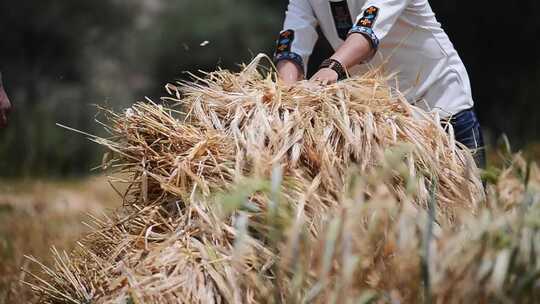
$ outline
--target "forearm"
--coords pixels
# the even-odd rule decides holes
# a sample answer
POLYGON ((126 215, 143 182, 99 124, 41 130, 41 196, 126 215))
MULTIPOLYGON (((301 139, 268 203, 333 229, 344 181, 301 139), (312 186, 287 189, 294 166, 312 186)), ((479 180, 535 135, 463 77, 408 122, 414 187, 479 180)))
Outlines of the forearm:
POLYGON ((334 59, 340 62, 347 70, 352 67, 361 63, 371 57, 373 51, 374 51, 372 46, 368 40, 364 36, 360 34, 350 34, 346 40, 331 57, 331 59, 334 59))
POLYGON ((352 67, 365 61, 371 57, 375 49, 369 41, 361 34, 354 33, 349 35, 343 45, 338 48, 338 49, 330 59, 324 61, 319 70, 311 79, 324 84, 333 83, 339 80, 347 77, 347 71, 352 67))
POLYGON ((358 16, 356 24, 350 31, 347 39, 343 45, 339 48, 332 58, 340 62, 344 67, 349 68, 366 61, 376 52, 380 41, 387 35, 402 13, 410 3, 410 0, 368 0, 364 5, 364 9, 362 14, 358 16))
POLYGON ((280 78, 287 83, 292 83, 296 81, 304 79, 304 71, 318 37, 316 29, 318 22, 309 0, 289 0, 289 2, 283 28, 278 38, 274 58, 280 78))

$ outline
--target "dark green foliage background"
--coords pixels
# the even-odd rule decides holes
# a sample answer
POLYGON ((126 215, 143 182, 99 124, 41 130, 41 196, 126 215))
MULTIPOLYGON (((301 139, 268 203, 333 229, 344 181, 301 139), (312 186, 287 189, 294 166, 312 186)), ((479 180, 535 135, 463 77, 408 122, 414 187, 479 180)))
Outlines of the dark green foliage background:
MULTIPOLYGON (((14 105, 10 127, 0 131, 0 177, 45 175, 59 176, 87 174, 90 168, 100 162, 100 149, 83 137, 55 126, 56 122, 93 133, 101 132, 94 122, 96 110, 91 104, 98 104, 120 109, 145 96, 158 100, 163 93, 163 84, 187 76, 181 71, 213 70, 218 66, 235 69, 238 63, 246 62, 259 52, 272 53, 275 36, 280 29, 287 0, 237 0, 103 0, 99 1, 83 0, 71 1, 59 0, 39 1, 0 1, 0 69, 3 73, 4 85, 14 105), (210 43, 204 47, 199 46, 206 39, 210 43)), ((486 1, 430 1, 468 68, 481 120, 491 141, 506 132, 517 146, 538 140, 539 136, 540 65, 539 55, 540 3, 531 0, 515 2, 486 1)), ((330 52, 323 40, 310 62, 313 67, 330 52)))

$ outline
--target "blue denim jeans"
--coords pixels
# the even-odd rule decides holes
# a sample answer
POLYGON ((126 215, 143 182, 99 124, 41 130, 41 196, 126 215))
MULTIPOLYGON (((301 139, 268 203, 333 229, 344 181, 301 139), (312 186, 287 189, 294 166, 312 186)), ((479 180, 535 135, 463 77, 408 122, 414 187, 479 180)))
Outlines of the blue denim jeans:
POLYGON ((482 169, 486 169, 486 159, 483 135, 479 122, 473 108, 465 110, 453 115, 450 121, 453 127, 456 141, 460 142, 472 151, 477 166, 482 169))

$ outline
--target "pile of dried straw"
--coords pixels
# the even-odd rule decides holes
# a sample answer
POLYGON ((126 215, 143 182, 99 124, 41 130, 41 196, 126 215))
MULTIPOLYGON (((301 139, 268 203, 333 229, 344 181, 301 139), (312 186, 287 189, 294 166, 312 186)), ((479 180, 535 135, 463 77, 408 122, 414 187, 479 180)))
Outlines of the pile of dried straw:
POLYGON ((386 85, 388 80, 373 73, 323 87, 306 82, 290 87, 276 83, 274 73, 260 73, 257 59, 238 74, 218 70, 190 83, 167 87, 172 107, 139 102, 122 114, 108 112, 110 138, 92 138, 112 151, 113 157, 104 159, 104 167, 114 168, 129 186, 124 196, 124 206, 111 215, 92 219, 93 232, 80 241, 80 248, 71 254, 55 252, 57 263, 29 283, 49 303, 350 303, 410 303, 427 302, 450 303, 503 301, 515 293, 524 301, 538 294, 539 274, 539 197, 534 195, 538 176, 535 167, 512 166, 486 201, 470 154, 456 147, 449 124, 443 128, 439 120, 409 105, 399 93, 386 85))

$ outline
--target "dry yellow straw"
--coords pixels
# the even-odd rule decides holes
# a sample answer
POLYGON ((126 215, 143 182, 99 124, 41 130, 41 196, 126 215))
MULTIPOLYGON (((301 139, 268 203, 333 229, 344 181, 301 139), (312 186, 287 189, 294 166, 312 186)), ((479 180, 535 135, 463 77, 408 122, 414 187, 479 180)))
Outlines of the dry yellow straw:
MULTIPOLYGON (((57 268, 44 268, 49 279, 30 284, 50 302, 143 303, 305 303, 394 302, 416 303, 432 298, 441 303, 453 303, 452 294, 460 301, 489 298, 504 282, 502 273, 508 252, 481 237, 483 232, 489 241, 497 237, 497 228, 506 225, 520 231, 532 229, 519 224, 519 217, 504 217, 496 221, 481 203, 484 193, 469 152, 457 147, 436 119, 407 103, 400 93, 388 86, 385 78, 372 73, 327 86, 318 86, 305 81, 291 87, 275 81, 275 74, 258 72, 260 56, 240 73, 219 70, 189 83, 167 86, 173 107, 139 102, 123 113, 107 112, 110 138, 92 138, 113 152, 114 157, 103 164, 129 177, 123 207, 109 217, 92 219, 93 232, 81 241, 81 248, 69 256, 57 253, 57 268), (473 268, 476 257, 485 257, 488 264, 473 268), (475 284, 466 288, 456 282, 465 277, 475 284), (471 226, 481 232, 471 238, 471 226), (490 287, 480 292, 476 285, 490 287), (464 265, 457 263, 464 256, 464 265)), ((520 265, 537 263, 524 258, 515 261, 520 265)), ((515 236, 516 245, 525 236, 515 236)), ((497 195, 490 199, 497 205, 497 195)))

